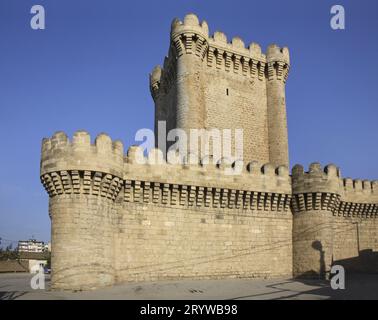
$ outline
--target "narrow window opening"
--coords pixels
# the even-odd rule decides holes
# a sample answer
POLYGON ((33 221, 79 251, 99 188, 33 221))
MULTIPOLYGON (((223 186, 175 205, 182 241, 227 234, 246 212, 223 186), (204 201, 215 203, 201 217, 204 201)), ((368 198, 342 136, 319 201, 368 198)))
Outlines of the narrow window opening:
POLYGON ((229 89, 227 87, 226 92, 227 97, 229 94, 229 89))

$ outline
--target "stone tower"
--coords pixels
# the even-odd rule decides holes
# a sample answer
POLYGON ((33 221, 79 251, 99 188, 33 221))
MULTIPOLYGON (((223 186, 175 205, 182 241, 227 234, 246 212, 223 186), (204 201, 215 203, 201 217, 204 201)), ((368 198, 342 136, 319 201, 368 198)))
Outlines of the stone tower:
POLYGON ((266 54, 262 53, 259 44, 251 43, 247 49, 244 43, 239 37, 234 37, 229 44, 225 33, 216 32, 210 37, 208 26, 204 20, 201 24, 195 14, 188 14, 182 22, 176 19, 172 22, 168 55, 165 59, 163 67, 156 66, 150 75, 150 88, 155 104, 155 136, 157 136, 158 121, 166 121, 168 131, 175 128, 182 128, 189 134, 189 129, 243 129, 243 160, 247 162, 255 160, 261 163, 271 163, 275 165, 288 165, 288 142, 285 97, 285 84, 289 69, 289 52, 287 48, 280 48, 275 45, 269 46, 266 54))
POLYGON ((155 122, 166 120, 167 129, 180 128, 187 131, 193 128, 244 128, 244 160, 237 159, 231 164, 223 158, 215 164, 206 162, 210 154, 188 163, 174 164, 165 160, 163 150, 151 149, 145 159, 142 147, 131 146, 124 155, 123 143, 102 133, 92 140, 86 131, 77 131, 71 139, 61 130, 42 142, 40 170, 41 180, 49 196, 49 213, 51 220, 52 258, 51 288, 75 290, 90 289, 128 281, 148 281, 182 279, 208 279, 303 276, 327 276, 334 264, 360 272, 376 272, 378 268, 378 181, 342 178, 340 169, 333 164, 323 167, 315 162, 306 170, 298 164, 289 173, 285 99, 285 83, 289 67, 289 50, 272 45, 265 56, 255 43, 247 49, 238 37, 228 43, 225 34, 218 32, 209 38, 207 24, 191 14, 186 16, 183 23, 175 19, 172 25, 170 49, 163 68, 156 67, 151 75, 151 90, 156 106, 155 122))

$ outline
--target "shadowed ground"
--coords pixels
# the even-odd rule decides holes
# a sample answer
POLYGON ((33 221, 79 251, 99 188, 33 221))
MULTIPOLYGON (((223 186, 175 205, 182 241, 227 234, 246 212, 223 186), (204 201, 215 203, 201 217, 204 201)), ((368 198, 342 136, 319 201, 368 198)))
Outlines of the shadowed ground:
POLYGON ((46 279, 46 290, 33 290, 30 286, 31 275, 26 273, 0 274, 0 298, 5 300, 12 299, 170 299, 282 299, 301 300, 316 299, 378 299, 378 274, 353 274, 346 277, 346 290, 332 290, 328 282, 323 280, 273 279, 240 279, 218 280, 189 280, 134 283, 119 284, 111 287, 90 291, 81 292, 49 291, 49 275, 46 279))

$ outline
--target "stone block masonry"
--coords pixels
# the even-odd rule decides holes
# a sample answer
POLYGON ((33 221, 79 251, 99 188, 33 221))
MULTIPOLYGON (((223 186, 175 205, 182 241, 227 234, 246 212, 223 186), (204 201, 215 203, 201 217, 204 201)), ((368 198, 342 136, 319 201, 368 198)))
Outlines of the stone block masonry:
MULTIPOLYGON (((254 42, 247 49, 241 39, 236 37, 228 44, 226 34, 217 32, 210 37, 206 21, 200 22, 195 15, 189 13, 182 22, 176 19, 172 23, 169 51, 162 68, 157 66, 150 76, 150 88, 155 104, 155 122, 165 119, 168 129, 244 129, 244 158, 230 163, 226 158, 213 165, 210 156, 174 165, 165 161, 162 151, 152 148, 142 165, 138 160, 144 157, 139 147, 131 146, 125 155, 122 141, 113 141, 105 134, 98 135, 93 142, 86 131, 77 131, 70 140, 62 131, 42 141, 41 180, 49 196, 49 214, 51 219, 52 261, 52 288, 74 290, 92 289, 121 282, 169 279, 214 279, 289 276, 326 276, 332 264, 341 264, 352 271, 378 272, 378 181, 343 179, 336 165, 329 165, 324 168, 318 163, 311 164, 307 172, 301 165, 294 166, 290 175, 288 168, 288 149, 286 115, 285 86, 290 63, 288 49, 270 45, 265 55, 254 42), (226 169, 231 172, 241 166, 242 172, 234 175, 226 174, 226 169)), ((191 152, 185 159, 195 156, 191 152)))

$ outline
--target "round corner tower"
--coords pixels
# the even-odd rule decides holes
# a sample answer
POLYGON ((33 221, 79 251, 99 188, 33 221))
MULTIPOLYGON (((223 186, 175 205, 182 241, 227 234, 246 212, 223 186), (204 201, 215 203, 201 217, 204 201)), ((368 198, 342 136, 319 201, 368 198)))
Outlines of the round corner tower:
POLYGON ((51 219, 52 265, 51 288, 58 289, 82 290, 114 284, 113 228, 116 205, 115 200, 122 186, 123 154, 123 144, 118 141, 113 142, 106 134, 100 134, 92 146, 89 134, 84 131, 78 131, 74 135, 71 143, 64 132, 58 132, 50 139, 44 139, 42 146, 41 171, 41 180, 49 195, 49 214, 51 219))
POLYGON ((334 165, 328 165, 323 169, 319 163, 312 163, 309 168, 308 172, 305 172, 303 166, 299 165, 294 166, 292 172, 292 188, 293 196, 292 201, 293 223, 293 275, 296 277, 319 277, 323 278, 329 275, 333 257, 334 213, 338 208, 340 201, 340 173, 338 168, 334 165))
POLYGON ((288 135, 286 109, 285 85, 288 75, 290 65, 289 52, 288 47, 281 48, 273 44, 268 47, 266 56, 267 62, 267 98, 268 120, 269 144, 269 158, 270 162, 276 165, 284 165, 289 166, 288 143, 288 135))

